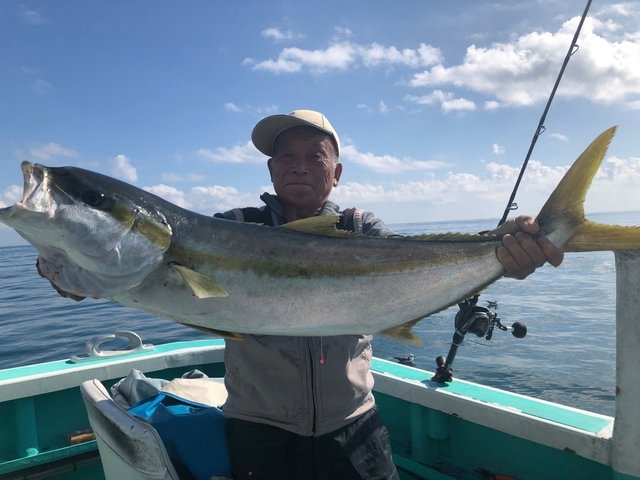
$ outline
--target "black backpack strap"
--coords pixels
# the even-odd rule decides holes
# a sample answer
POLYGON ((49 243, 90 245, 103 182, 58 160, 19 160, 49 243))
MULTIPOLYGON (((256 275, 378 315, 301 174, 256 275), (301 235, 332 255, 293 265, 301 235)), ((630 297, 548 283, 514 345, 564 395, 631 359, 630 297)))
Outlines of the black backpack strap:
POLYGON ((270 208, 245 207, 247 208, 242 208, 243 220, 240 221, 251 223, 257 223, 271 226, 273 225, 273 221, 270 208))
POLYGON ((256 207, 247 207, 245 208, 237 208, 221 213, 216 213, 214 217, 222 218, 235 221, 249 223, 256 223, 271 226, 275 225, 271 209, 267 207, 258 208, 256 207))

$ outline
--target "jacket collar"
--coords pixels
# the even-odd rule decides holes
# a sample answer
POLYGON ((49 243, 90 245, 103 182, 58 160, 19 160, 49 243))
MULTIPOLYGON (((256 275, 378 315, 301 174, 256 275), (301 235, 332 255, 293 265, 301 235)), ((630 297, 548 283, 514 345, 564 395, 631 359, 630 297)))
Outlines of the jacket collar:
MULTIPOLYGON (((271 210, 278 218, 279 221, 278 224, 282 224, 286 223, 283 213, 282 205, 278 197, 265 191, 260 197, 260 198, 271 210)), ((322 208, 321 207, 320 215, 330 215, 339 213, 339 206, 331 201, 326 201, 322 208)))

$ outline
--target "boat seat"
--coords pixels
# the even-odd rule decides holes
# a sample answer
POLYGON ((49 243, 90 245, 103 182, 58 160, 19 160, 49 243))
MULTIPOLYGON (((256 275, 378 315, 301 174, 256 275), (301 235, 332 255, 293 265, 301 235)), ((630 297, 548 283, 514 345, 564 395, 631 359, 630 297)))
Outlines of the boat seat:
POLYGON ((125 410, 115 403, 101 382, 96 379, 83 382, 80 387, 82 397, 86 407, 90 424, 95 434, 106 480, 179 480, 178 475, 156 430, 150 425, 129 415, 125 410))

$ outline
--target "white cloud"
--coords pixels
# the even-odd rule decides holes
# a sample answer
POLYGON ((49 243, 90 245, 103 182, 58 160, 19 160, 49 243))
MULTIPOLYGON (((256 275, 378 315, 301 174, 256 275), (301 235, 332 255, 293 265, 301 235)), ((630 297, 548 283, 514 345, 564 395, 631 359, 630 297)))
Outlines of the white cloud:
POLYGON ((273 73, 295 73, 301 71, 305 66, 315 72, 323 72, 327 70, 346 70, 355 60, 355 53, 353 48, 348 44, 341 44, 339 45, 333 45, 325 50, 305 50, 295 47, 285 48, 275 60, 267 60, 257 63, 252 67, 256 70, 262 70, 269 71, 273 73))
POLYGON ((224 104, 224 109, 228 111, 235 112, 237 113, 242 112, 242 108, 236 105, 236 104, 232 102, 228 102, 224 104))
POLYGON ((10 205, 14 204, 21 200, 23 192, 23 188, 20 186, 14 184, 7 187, 0 198, 0 208, 5 208, 10 205))
POLYGON ((283 31, 275 27, 271 27, 261 31, 261 36, 277 41, 284 41, 296 39, 300 38, 304 38, 304 35, 295 34, 290 30, 283 31))
MULTIPOLYGON (((421 181, 389 182, 374 184, 346 182, 337 187, 332 195, 333 200, 344 206, 358 206, 394 215, 397 221, 419 221, 427 219, 460 219, 498 217, 502 214, 520 169, 506 164, 491 162, 486 165, 484 171, 479 173, 449 172, 441 178, 430 171, 421 181)), ((616 157, 610 157, 605 160, 588 193, 585 208, 587 212, 595 212, 640 209, 640 202, 637 198, 637 186, 640 181, 640 158, 621 159, 616 157)), ((565 173, 569 167, 552 167, 533 160, 529 164, 515 200, 521 206, 515 214, 536 214, 565 173)))
POLYGON ((552 132, 551 137, 557 140, 564 141, 568 141, 568 137, 566 135, 559 133, 553 133, 552 132))
POLYGON ((640 178, 640 157, 632 157, 628 160, 621 159, 615 156, 611 156, 605 160, 603 168, 599 171, 599 180, 604 181, 631 183, 637 185, 638 181, 640 178))
POLYGON ((366 67, 391 66, 402 66, 413 68, 429 66, 441 61, 441 54, 439 49, 423 43, 416 49, 409 48, 399 49, 394 46, 386 46, 375 43, 368 45, 361 45, 347 41, 339 41, 332 44, 325 49, 308 50, 295 47, 284 48, 276 58, 257 62, 246 58, 244 63, 252 65, 252 69, 269 71, 273 73, 295 73, 307 69, 314 73, 321 73, 331 70, 346 70, 351 67, 362 65, 366 67))
POLYGON ((492 146, 492 150, 493 154, 498 155, 504 155, 505 153, 505 147, 496 143, 495 142, 492 146))
POLYGON ((488 111, 495 110, 499 108, 500 108, 500 103, 496 101, 490 100, 491 101, 486 101, 484 104, 484 109, 488 111))
POLYGON ((163 184, 159 184, 154 186, 143 187, 143 189, 160 197, 174 204, 187 209, 191 209, 193 205, 186 197, 185 193, 174 187, 163 184))
POLYGON ((336 187, 332 193, 331 198, 341 204, 346 205, 356 205, 362 203, 374 203, 380 201, 381 198, 385 198, 386 193, 384 185, 367 184, 363 184, 356 182, 345 182, 336 187))
MULTIPOLYGON (((485 167, 489 178, 494 182, 500 183, 504 183, 508 182, 517 177, 519 169, 510 165, 506 164, 502 164, 494 162, 489 162, 485 167)), ((530 164, 534 165, 535 161, 531 161, 530 164)))
POLYGON ((356 182, 348 182, 337 187, 331 198, 345 205, 390 204, 404 204, 418 202, 428 204, 438 204, 451 202, 454 194, 448 189, 447 182, 431 176, 422 181, 411 181, 404 183, 393 183, 388 185, 364 184, 356 182))
POLYGON ((336 42, 350 38, 353 36, 353 32, 347 27, 336 26, 333 30, 333 34, 332 39, 333 42, 336 42))
MULTIPOLYGON (((550 190, 556 186, 569 167, 555 167, 547 166, 536 160, 531 160, 528 164, 522 183, 521 188, 525 190, 529 188, 535 190, 537 189, 550 190)), ((487 170, 489 175, 488 182, 504 182, 512 187, 520 171, 520 167, 514 167, 504 164, 488 163, 487 170)))
POLYGON ((258 202, 258 196, 253 193, 245 193, 241 192, 234 187, 214 185, 215 186, 200 186, 192 188, 191 193, 191 197, 198 210, 207 214, 213 214, 217 212, 221 212, 240 207, 254 205, 258 202))
POLYGON ((114 158, 112 162, 112 167, 111 171, 114 176, 118 177, 130 182, 136 182, 138 178, 137 171, 135 167, 131 163, 128 157, 122 154, 117 154, 114 158))
POLYGON ((627 160, 612 156, 604 161, 601 169, 594 180, 593 186, 589 190, 586 201, 586 211, 595 211, 638 210, 638 184, 640 184, 640 157, 632 157, 627 160))
POLYGON ((445 92, 441 90, 435 90, 430 94, 421 96, 405 95, 405 100, 421 105, 427 105, 438 104, 445 113, 457 111, 473 111, 477 108, 473 101, 463 98, 456 98, 452 92, 445 92))
POLYGON ((42 11, 33 8, 29 8, 23 5, 22 4, 19 14, 20 18, 26 23, 32 25, 41 25, 47 23, 47 21, 42 11))
POLYGON ((202 182, 205 178, 205 176, 201 174, 181 174, 169 172, 163 173, 161 175, 162 180, 168 182, 202 182))
POLYGON ((431 65, 441 60, 441 54, 439 49, 423 43, 416 49, 407 48, 400 50, 394 46, 388 47, 374 43, 368 46, 358 46, 357 51, 365 66, 375 66, 398 65, 415 68, 431 65))
MULTIPOLYGON (((555 32, 533 32, 519 37, 509 43, 495 43, 487 47, 472 45, 467 48, 463 63, 448 68, 440 63, 422 72, 414 74, 410 84, 415 87, 428 87, 450 85, 493 97, 484 107, 492 110, 499 106, 527 106, 546 99, 549 91, 540 85, 553 85, 567 49, 570 44, 579 19, 576 17, 566 22, 555 32)), ((640 92, 640 43, 629 39, 617 39, 609 38, 617 29, 612 20, 600 21, 591 17, 585 21, 579 42, 580 48, 572 57, 557 96, 587 98, 595 102, 606 103, 625 100, 636 101, 640 92)))
POLYGON ((373 171, 381 173, 401 173, 420 170, 424 171, 441 169, 447 166, 447 163, 435 160, 418 160, 411 158, 400 158, 389 155, 376 155, 370 152, 365 153, 358 151, 354 145, 347 145, 342 148, 341 155, 341 159, 358 164, 373 171))
POLYGON ((30 152, 32 158, 38 160, 49 160, 56 157, 63 157, 70 158, 77 157, 77 152, 72 149, 66 148, 55 142, 51 142, 32 149, 30 152))
POLYGON ((202 148, 197 151, 197 155, 215 163, 249 164, 255 164, 266 163, 264 155, 257 151, 257 150, 249 140, 245 143, 240 145, 236 145, 230 148, 220 147, 214 149, 202 148))

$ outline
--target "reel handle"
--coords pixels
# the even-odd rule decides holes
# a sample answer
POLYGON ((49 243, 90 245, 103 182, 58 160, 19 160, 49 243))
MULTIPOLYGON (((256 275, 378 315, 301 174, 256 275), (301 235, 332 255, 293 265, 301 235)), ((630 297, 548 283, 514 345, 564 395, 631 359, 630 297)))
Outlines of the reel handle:
POLYGON ((527 329, 526 325, 519 322, 515 322, 510 329, 513 336, 517 338, 523 338, 525 337, 527 333, 527 329))

